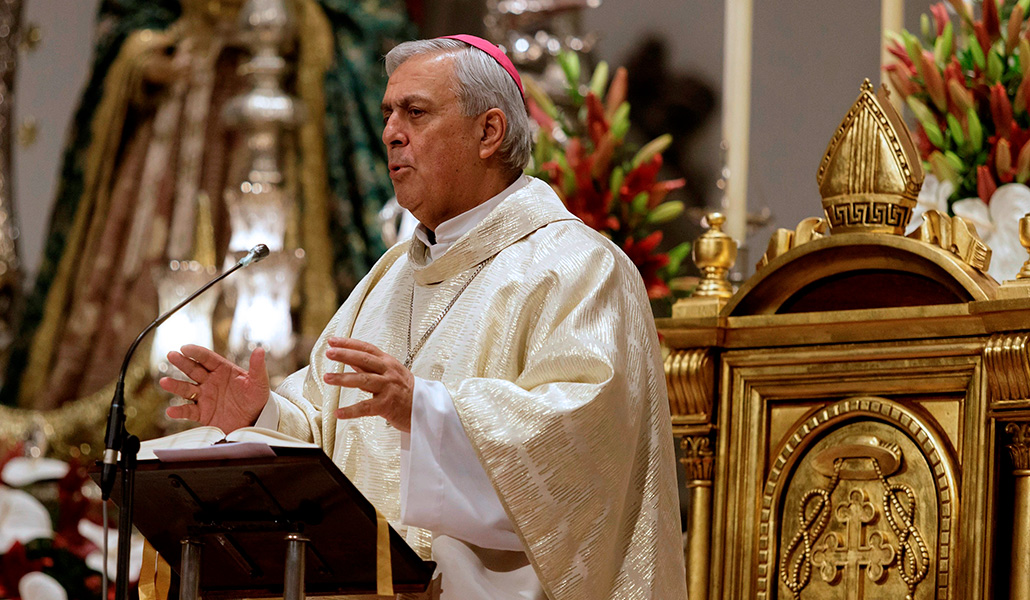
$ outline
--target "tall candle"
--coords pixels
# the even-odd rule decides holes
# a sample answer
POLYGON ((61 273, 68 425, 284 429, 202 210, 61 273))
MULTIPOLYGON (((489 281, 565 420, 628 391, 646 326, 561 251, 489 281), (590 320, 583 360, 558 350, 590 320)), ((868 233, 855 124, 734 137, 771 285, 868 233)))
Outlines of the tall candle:
POLYGON ((747 201, 751 75, 752 25, 752 0, 726 0, 725 5, 722 136, 726 144, 726 165, 728 169, 725 192, 726 232, 740 243, 745 242, 747 223, 747 201))
POLYGON ((904 26, 904 0, 881 0, 881 37, 880 41, 881 55, 880 73, 882 82, 887 84, 892 91, 891 99, 896 109, 900 111, 902 106, 900 94, 891 86, 885 75, 883 68, 894 60, 893 56, 887 50, 888 45, 887 32, 900 32, 904 26))

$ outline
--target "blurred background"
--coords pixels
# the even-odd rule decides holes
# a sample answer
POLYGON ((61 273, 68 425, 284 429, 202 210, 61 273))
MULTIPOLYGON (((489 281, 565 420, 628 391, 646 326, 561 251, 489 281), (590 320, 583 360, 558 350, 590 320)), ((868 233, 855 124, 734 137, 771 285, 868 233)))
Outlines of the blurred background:
MULTIPOLYGON (((771 214, 771 222, 754 233, 759 250, 746 258, 750 270, 760 256, 773 225, 792 229, 802 218, 820 214, 815 173, 830 137, 858 93, 863 78, 879 83, 881 23, 879 2, 828 3, 817 0, 764 0, 754 3, 748 202, 750 212, 771 214)), ((715 208, 722 197, 717 185, 722 165, 720 112, 725 4, 708 0, 608 0, 580 12, 580 31, 596 33, 592 56, 616 66, 638 64, 629 74, 648 81, 634 92, 634 125, 645 123, 679 136, 665 163, 677 163, 671 176, 688 176, 684 193, 690 206, 715 208), (639 117, 641 100, 651 114, 639 117)), ((25 26, 38 29, 38 40, 30 48, 23 44, 16 73, 14 115, 17 138, 14 153, 14 206, 20 236, 17 244, 27 278, 38 268, 68 125, 88 74, 95 30, 93 24, 100 0, 26 0, 23 15, 25 26)), ((429 0, 409 5, 424 37, 460 32, 486 35, 487 4, 482 0, 429 0)), ((667 230, 667 243, 696 236, 698 211, 689 211, 667 230)), ((919 15, 928 11, 929 2, 906 2, 906 27, 918 29, 919 15)))

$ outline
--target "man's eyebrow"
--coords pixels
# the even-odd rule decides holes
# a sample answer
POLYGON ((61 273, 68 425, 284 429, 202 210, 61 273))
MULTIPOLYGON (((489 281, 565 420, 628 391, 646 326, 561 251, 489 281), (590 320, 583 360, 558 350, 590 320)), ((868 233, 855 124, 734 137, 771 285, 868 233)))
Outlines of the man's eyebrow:
POLYGON ((415 104, 426 105, 432 103, 431 97, 419 94, 413 94, 402 97, 392 104, 385 101, 381 104, 381 111, 384 113, 392 111, 395 106, 403 109, 415 104))

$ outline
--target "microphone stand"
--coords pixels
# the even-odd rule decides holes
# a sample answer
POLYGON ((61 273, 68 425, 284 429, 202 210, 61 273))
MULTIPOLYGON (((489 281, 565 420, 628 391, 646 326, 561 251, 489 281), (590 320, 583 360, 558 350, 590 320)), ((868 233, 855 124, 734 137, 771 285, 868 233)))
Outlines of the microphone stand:
POLYGON ((128 574, 134 495, 134 480, 140 440, 125 429, 124 382, 132 355, 146 335, 198 296, 236 271, 268 256, 270 250, 263 244, 257 244, 231 268, 210 281, 168 311, 157 318, 140 333, 126 353, 116 385, 110 408, 105 439, 105 449, 101 470, 100 486, 104 503, 110 499, 118 469, 122 474, 122 501, 119 517, 115 600, 128 600, 129 578, 128 574))

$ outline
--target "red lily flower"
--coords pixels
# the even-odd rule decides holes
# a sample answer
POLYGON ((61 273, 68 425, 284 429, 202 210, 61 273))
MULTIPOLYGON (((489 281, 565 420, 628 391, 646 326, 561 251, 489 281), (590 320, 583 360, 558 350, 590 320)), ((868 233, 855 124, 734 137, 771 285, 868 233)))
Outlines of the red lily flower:
POLYGON ((562 177, 562 170, 560 164, 556 161, 552 160, 542 164, 540 168, 544 173, 549 183, 560 185, 562 177))
POLYGON ((540 125, 541 129, 548 132, 552 131, 554 126, 554 121, 531 97, 527 99, 527 106, 530 117, 540 125))
POLYGON ((619 192, 620 198, 623 202, 631 202, 639 193, 643 192, 650 191, 655 181, 656 176, 662 165, 662 158, 660 154, 656 154, 652 160, 646 163, 642 163, 628 173, 625 178, 619 192))
POLYGON ((941 75, 934 61, 933 54, 927 51, 922 52, 922 62, 921 71, 923 75, 926 89, 932 101, 939 111, 944 111, 947 107, 947 92, 941 75))
POLYGON ((947 10, 944 3, 938 3, 931 6, 930 10, 933 17, 936 28, 936 35, 938 36, 942 35, 946 24, 950 19, 947 13, 947 10))
POLYGON ((651 187, 648 203, 648 208, 653 209, 663 202, 669 193, 673 190, 681 188, 687 183, 685 177, 673 180, 668 180, 657 182, 651 187))
POLYGON ((965 85, 965 79, 961 65, 956 57, 952 55, 951 59, 944 68, 944 75, 945 83, 949 85, 951 81, 955 81, 964 87, 965 85))
POLYGON ((662 239, 662 231, 656 231, 637 242, 632 237, 628 237, 623 247, 624 251, 637 267, 643 277, 648 296, 652 300, 666 297, 672 293, 666 283, 658 276, 657 271, 667 265, 669 260, 667 254, 653 253, 662 239))
POLYGON ((928 157, 937 149, 929 140, 922 126, 921 125, 917 125, 914 133, 915 143, 920 155, 923 160, 928 160, 928 157))
POLYGON ((885 69, 892 86, 901 96, 903 100, 909 96, 920 91, 919 86, 913 82, 907 68, 897 63, 893 63, 886 66, 885 69))
POLYGON ((604 108, 597 96, 592 91, 587 94, 585 100, 585 104, 587 108, 587 114, 586 118, 587 132, 595 148, 599 146, 603 137, 610 129, 610 125, 605 117, 605 113, 604 108))
POLYGON ((985 0, 982 4, 982 23, 985 31, 989 37, 990 42, 1000 37, 1000 19, 997 6, 994 0, 985 0))
MULTIPOLYGON (((1008 138, 1014 125, 1012 113, 1012 106, 1008 99, 1005 89, 1000 82, 990 88, 990 107, 993 121, 995 125, 998 135, 1002 138, 1008 138)), ((994 0, 988 0, 988 5, 994 0)))
POLYGON ((981 165, 977 167, 977 189, 979 198, 989 204, 991 197, 997 189, 997 185, 994 180, 989 167, 986 165, 981 165))
POLYGON ((910 68, 914 68, 914 65, 905 48, 897 41, 894 41, 889 44, 887 49, 889 53, 896 57, 900 63, 910 68))
MULTIPOLYGON (((989 152, 986 166, 991 176, 991 182, 1009 183, 1013 181, 1017 170, 1012 159, 1012 149, 1025 147, 1030 138, 1030 130, 1021 129, 1013 120, 1006 136, 1002 137, 999 133, 990 137, 988 141, 989 152)), ((979 182, 979 170, 978 172, 978 184, 979 182)))
MULTIPOLYGON (((570 191, 565 199, 567 208, 589 226, 600 231, 611 228, 610 208, 612 195, 611 190, 604 189, 602 185, 592 177, 591 172, 596 155, 584 156, 583 146, 578 138, 574 138, 569 141, 567 149, 567 156, 569 167, 573 172, 576 184, 575 189, 570 191)), ((619 221, 615 220, 616 226, 619 221)))
POLYGON ((989 54, 991 43, 991 39, 983 23, 981 22, 975 22, 973 25, 973 31, 978 42, 985 57, 989 54))

